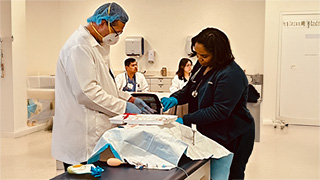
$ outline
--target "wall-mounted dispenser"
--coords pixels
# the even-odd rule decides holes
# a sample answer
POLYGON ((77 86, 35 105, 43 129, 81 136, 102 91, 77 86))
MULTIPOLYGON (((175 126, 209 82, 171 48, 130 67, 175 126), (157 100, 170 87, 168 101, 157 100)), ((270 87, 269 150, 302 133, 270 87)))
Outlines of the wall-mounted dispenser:
POLYGON ((152 64, 154 63, 155 59, 155 51, 153 50, 149 50, 148 53, 148 62, 152 64))
POLYGON ((192 52, 191 50, 191 46, 192 42, 191 43, 192 36, 187 36, 186 40, 185 51, 186 52, 188 56, 190 56, 192 52))
POLYGON ((142 56, 144 53, 144 38, 141 36, 128 36, 125 41, 126 51, 126 55, 129 56, 142 56))

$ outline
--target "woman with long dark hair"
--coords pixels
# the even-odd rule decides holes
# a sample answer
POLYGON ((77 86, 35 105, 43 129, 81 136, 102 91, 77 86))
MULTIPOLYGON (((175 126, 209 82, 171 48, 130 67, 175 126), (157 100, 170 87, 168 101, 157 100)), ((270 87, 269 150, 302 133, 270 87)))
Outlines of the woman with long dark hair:
POLYGON ((183 116, 183 118, 178 118, 177 122, 181 123, 188 126, 195 123, 199 132, 222 145, 234 154, 233 160, 230 169, 229 179, 244 179, 244 174, 245 168, 253 149, 255 128, 254 124, 254 120, 247 108, 248 88, 248 81, 244 72, 241 68, 234 60, 229 41, 226 35, 218 29, 214 28, 206 28, 197 35, 192 38, 192 48, 193 54, 198 60, 193 69, 188 84, 178 91, 174 93, 168 98, 162 98, 161 101, 164 107, 163 112, 176 105, 188 103, 189 107, 189 113, 183 116))
POLYGON ((172 81, 172 84, 170 88, 170 92, 173 93, 183 88, 187 83, 190 77, 190 73, 192 69, 192 62, 190 59, 186 58, 182 58, 179 63, 178 69, 175 76, 174 77, 172 81))
MULTIPOLYGON (((190 76, 190 75, 192 68, 192 61, 188 58, 182 58, 179 63, 178 69, 172 81, 172 83, 170 87, 170 92, 173 93, 181 89, 188 83, 190 76)), ((182 104, 184 105, 179 105, 174 107, 170 109, 169 114, 179 115, 177 116, 179 117, 183 117, 183 115, 188 114, 188 104, 182 104)))

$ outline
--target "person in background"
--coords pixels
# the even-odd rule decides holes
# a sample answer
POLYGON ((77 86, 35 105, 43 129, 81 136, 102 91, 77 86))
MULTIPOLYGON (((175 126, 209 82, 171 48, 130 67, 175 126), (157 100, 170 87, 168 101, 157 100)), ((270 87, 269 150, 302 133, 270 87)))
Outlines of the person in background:
POLYGON ((110 46, 116 44, 123 30, 125 25, 128 20, 128 16, 122 7, 115 3, 106 3, 98 8, 93 15, 87 19, 88 25, 79 27, 70 37, 63 46, 59 55, 56 72, 55 81, 55 114, 53 122, 52 143, 52 156, 56 159, 64 163, 65 170, 72 164, 86 163, 99 139, 105 131, 116 126, 110 123, 109 118, 125 113, 153 113, 153 110, 149 107, 140 99, 132 97, 129 93, 119 91, 116 86, 112 72, 110 68, 110 62, 109 58, 110 46))
MULTIPOLYGON (((183 88, 187 83, 190 77, 190 73, 192 69, 192 62, 190 59, 186 58, 182 58, 179 63, 178 69, 172 81, 172 85, 170 87, 170 92, 173 93, 183 88)), ((178 105, 170 109, 169 114, 176 115, 179 117, 183 117, 183 115, 188 114, 188 104, 184 104, 182 105, 178 105)))
POLYGON ((172 84, 170 88, 170 92, 173 93, 181 89, 186 85, 190 77, 190 73, 192 69, 192 62, 190 59, 186 58, 182 58, 179 63, 178 70, 172 81, 172 84))
POLYGON ((121 73, 117 75, 115 79, 116 81, 117 86, 119 90, 131 92, 145 92, 149 91, 149 86, 143 74, 139 72, 137 72, 138 70, 138 66, 137 61, 133 58, 127 58, 124 62, 126 72, 121 73))
POLYGON ((234 154, 233 160, 230 169, 229 179, 244 179, 245 168, 253 149, 254 143, 255 129, 254 120, 247 108, 248 88, 248 81, 245 74, 238 64, 234 60, 229 41, 227 36, 221 31, 215 28, 206 28, 197 35, 192 38, 192 48, 193 56, 196 55, 198 60, 193 69, 188 84, 178 91, 170 95, 170 98, 165 97, 160 100, 164 107, 163 112, 178 104, 189 103, 189 113, 176 121, 188 126, 195 123, 198 131, 208 137, 222 145, 234 154))

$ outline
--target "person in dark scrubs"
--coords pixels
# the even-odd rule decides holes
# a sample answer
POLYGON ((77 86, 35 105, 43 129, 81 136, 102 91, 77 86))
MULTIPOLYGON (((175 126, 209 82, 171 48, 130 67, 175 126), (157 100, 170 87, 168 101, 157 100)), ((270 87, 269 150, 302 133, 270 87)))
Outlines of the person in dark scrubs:
POLYGON ((176 121, 188 126, 196 123, 198 131, 222 145, 234 154, 233 160, 230 169, 229 179, 244 179, 246 165, 253 150, 255 134, 255 129, 254 120, 247 108, 248 88, 248 81, 244 72, 236 62, 231 50, 229 39, 221 30, 209 27, 203 30, 197 35, 192 38, 192 47, 193 56, 197 56, 198 60, 193 69, 188 84, 178 91, 170 95, 170 98, 165 97, 160 100, 164 108, 164 112, 174 106, 188 103, 189 113, 176 121))

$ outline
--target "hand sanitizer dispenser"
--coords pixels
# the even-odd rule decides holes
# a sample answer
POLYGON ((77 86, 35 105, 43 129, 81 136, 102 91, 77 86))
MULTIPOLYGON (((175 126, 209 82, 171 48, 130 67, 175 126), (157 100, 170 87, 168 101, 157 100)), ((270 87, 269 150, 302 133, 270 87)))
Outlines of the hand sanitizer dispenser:
POLYGON ((144 38, 141 36, 128 36, 125 41, 126 51, 126 55, 129 56, 142 56, 144 53, 144 38))
POLYGON ((192 36, 187 36, 186 41, 185 47, 185 51, 189 57, 192 53, 191 48, 192 41, 191 43, 192 36))
POLYGON ((153 50, 149 50, 148 53, 148 62, 152 64, 154 63, 155 59, 155 51, 153 50))

